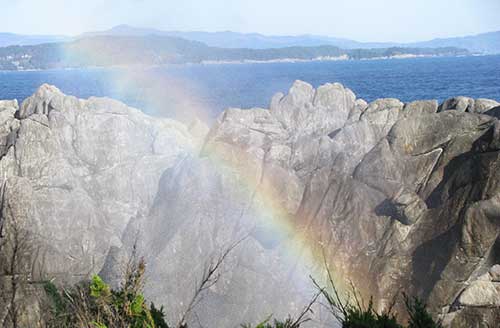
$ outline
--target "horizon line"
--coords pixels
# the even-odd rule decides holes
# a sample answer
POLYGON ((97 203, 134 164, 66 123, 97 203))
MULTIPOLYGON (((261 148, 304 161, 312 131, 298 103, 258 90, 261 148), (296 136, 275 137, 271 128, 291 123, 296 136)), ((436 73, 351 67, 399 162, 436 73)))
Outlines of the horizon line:
POLYGON ((122 24, 114 25, 105 29, 93 30, 76 34, 29 34, 6 31, 0 31, 0 34, 8 34, 27 37, 51 37, 74 38, 85 36, 85 34, 100 33, 108 32, 120 27, 124 27, 139 30, 151 30, 163 33, 205 33, 209 34, 226 33, 231 33, 245 35, 257 35, 265 37, 318 37, 335 39, 358 42, 359 43, 368 43, 381 44, 385 43, 400 44, 408 44, 432 41, 437 40, 473 37, 488 34, 499 33, 500 29, 483 32, 466 34, 445 36, 408 41, 366 41, 358 39, 322 34, 309 33, 297 34, 269 34, 258 32, 241 32, 233 30, 188 30, 174 29, 164 30, 159 28, 139 26, 124 23, 122 24))

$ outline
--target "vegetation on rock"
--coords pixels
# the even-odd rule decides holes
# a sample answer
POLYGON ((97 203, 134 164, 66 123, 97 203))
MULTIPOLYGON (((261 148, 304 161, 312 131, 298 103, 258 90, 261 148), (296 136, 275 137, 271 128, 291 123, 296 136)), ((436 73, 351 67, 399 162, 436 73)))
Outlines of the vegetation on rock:
POLYGON ((142 260, 127 269, 122 286, 115 291, 96 274, 89 282, 79 284, 70 289, 59 290, 52 282, 46 282, 44 286, 52 309, 46 320, 47 327, 62 328, 66 327, 125 328, 168 328, 164 315, 163 308, 156 308, 154 304, 148 305, 141 291, 142 290, 145 266, 142 260))
MULTIPOLYGON (((51 281, 45 282, 44 288, 49 300, 51 309, 46 320, 47 327, 56 328, 76 327, 109 328, 169 328, 165 316, 163 306, 157 309, 153 303, 148 306, 142 291, 145 269, 145 261, 141 260, 128 266, 121 288, 114 290, 97 275, 94 275, 90 281, 79 284, 69 289, 58 289, 51 281)), ((395 302, 384 313, 378 313, 374 308, 372 298, 366 307, 353 285, 352 294, 344 302, 335 286, 328 269, 329 288, 321 287, 317 280, 312 280, 318 291, 297 318, 289 317, 283 321, 272 319, 272 315, 255 326, 248 324, 241 325, 242 328, 299 328, 311 319, 308 316, 321 295, 326 301, 325 306, 344 328, 442 328, 441 324, 435 321, 427 311, 424 303, 417 299, 403 294, 409 320, 407 326, 398 323, 397 316, 392 310, 395 302), (350 303, 349 299, 355 299, 354 303, 350 303)), ((187 312, 177 326, 179 328, 187 328, 186 318, 187 312)))

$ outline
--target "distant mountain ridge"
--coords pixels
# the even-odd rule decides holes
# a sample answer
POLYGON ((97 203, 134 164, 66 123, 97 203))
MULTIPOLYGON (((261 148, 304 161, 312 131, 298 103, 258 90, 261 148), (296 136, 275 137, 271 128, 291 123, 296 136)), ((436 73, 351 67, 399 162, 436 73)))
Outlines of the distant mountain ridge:
POLYGON ((52 42, 65 42, 95 36, 168 36, 182 38, 187 40, 201 42, 211 47, 226 48, 237 48, 262 49, 292 47, 314 47, 327 45, 347 49, 369 49, 399 47, 410 48, 428 48, 453 47, 466 49, 473 53, 482 54, 500 54, 500 31, 485 33, 463 37, 441 38, 420 42, 406 43, 384 42, 361 42, 349 39, 315 35, 283 36, 271 36, 254 33, 241 33, 228 31, 214 32, 190 31, 165 31, 149 28, 139 28, 127 25, 118 25, 108 30, 85 33, 76 37, 64 36, 38 36, 20 35, 9 33, 0 33, 0 47, 15 45, 33 45, 52 42))
POLYGON ((114 36, 145 36, 149 35, 178 37, 193 41, 201 42, 213 47, 228 48, 238 48, 261 49, 274 48, 293 47, 297 46, 304 47, 311 47, 327 45, 331 45, 346 49, 363 48, 382 48, 395 46, 395 43, 364 43, 342 38, 337 38, 311 35, 291 36, 269 36, 256 33, 241 33, 229 31, 210 32, 196 31, 164 31, 156 29, 146 28, 138 28, 127 25, 118 25, 108 30, 85 33, 80 37, 113 35, 114 36))
POLYGON ((453 47, 466 49, 473 53, 488 54, 495 54, 500 53, 500 31, 461 37, 432 39, 428 41, 408 43, 382 42, 361 42, 344 38, 339 38, 314 35, 286 36, 269 36, 256 33, 240 33, 228 31, 220 32, 204 32, 194 31, 190 32, 176 31, 164 31, 156 29, 144 28, 138 28, 127 25, 118 25, 108 30, 88 33, 83 34, 82 37, 102 35, 139 36, 153 35, 170 36, 183 38, 189 40, 201 42, 213 47, 228 48, 240 48, 259 49, 293 47, 297 46, 304 47, 310 47, 328 45, 339 47, 345 49, 366 49, 400 47, 411 48, 428 48, 453 47))
POLYGON ((21 45, 19 46, 28 45, 36 45, 45 43, 60 42, 68 41, 72 39, 71 37, 60 35, 25 35, 10 33, 0 33, 0 47, 4 47, 14 45, 21 45))
POLYGON ((170 64, 240 62, 298 61, 305 60, 337 60, 360 59, 393 58, 423 56, 460 56, 471 55, 467 50, 452 47, 446 48, 403 48, 343 49, 331 45, 311 47, 294 47, 259 49, 210 47, 203 43, 170 36, 150 35, 144 36, 99 35, 82 38, 71 42, 53 43, 25 46, 13 46, 0 48, 0 70, 36 70, 41 69, 64 68, 104 67, 119 66, 158 66, 170 64))
POLYGON ((456 47, 468 49, 469 51, 474 52, 485 54, 500 54, 500 31, 492 32, 480 34, 472 36, 449 38, 443 38, 435 39, 428 41, 408 44, 409 46, 420 47, 435 47, 439 44, 440 47, 456 47))

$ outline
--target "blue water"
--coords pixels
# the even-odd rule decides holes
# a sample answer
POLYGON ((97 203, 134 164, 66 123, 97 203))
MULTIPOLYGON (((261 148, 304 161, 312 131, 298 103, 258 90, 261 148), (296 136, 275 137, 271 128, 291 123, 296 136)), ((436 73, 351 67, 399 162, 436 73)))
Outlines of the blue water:
POLYGON ((253 107, 267 107, 273 94, 277 92, 286 92, 295 79, 300 79, 309 82, 316 87, 327 82, 340 82, 350 88, 361 98, 371 101, 378 98, 389 97, 398 98, 405 102, 420 99, 437 99, 441 101, 452 96, 462 95, 478 98, 489 98, 500 100, 500 56, 485 56, 481 57, 396 59, 390 60, 283 63, 251 64, 194 65, 157 68, 144 70, 104 69, 61 70, 23 72, 0 72, 0 99, 15 99, 22 100, 29 96, 43 83, 54 84, 64 92, 82 98, 93 96, 110 96, 151 113, 169 116, 187 108, 202 107, 213 116, 228 107, 248 108, 253 107))

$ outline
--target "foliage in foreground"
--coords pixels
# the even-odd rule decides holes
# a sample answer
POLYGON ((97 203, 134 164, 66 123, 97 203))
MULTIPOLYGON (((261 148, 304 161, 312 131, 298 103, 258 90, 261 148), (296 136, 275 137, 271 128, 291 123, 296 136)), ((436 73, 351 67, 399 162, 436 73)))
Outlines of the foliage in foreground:
MULTIPOLYGON (((290 318, 286 319, 285 321, 281 321, 274 319, 273 323, 271 323, 271 316, 264 321, 255 326, 255 328, 298 328, 300 327, 300 323, 298 324, 294 323, 294 321, 290 318)), ((241 327, 244 328, 252 328, 252 325, 248 324, 242 324, 241 327)))
POLYGON ((49 300, 51 310, 47 319, 47 326, 55 328, 77 327, 108 328, 169 328, 164 317, 163 307, 157 308, 152 304, 148 306, 142 293, 142 289, 145 266, 142 260, 135 264, 131 264, 128 268, 121 287, 115 291, 97 275, 93 276, 90 282, 80 284, 70 289, 65 289, 61 291, 51 282, 46 282, 44 287, 49 300))
MULTIPOLYGON (((348 295, 347 300, 342 299, 335 285, 330 271, 325 260, 325 265, 328 276, 328 281, 331 293, 325 287, 321 287, 311 276, 313 283, 323 296, 326 301, 326 305, 333 316, 342 324, 342 328, 404 328, 405 326, 397 321, 397 317, 393 310, 396 303, 396 297, 385 312, 379 313, 373 308, 373 299, 370 299, 368 306, 365 307, 360 295, 354 285, 351 284, 352 290, 352 295, 348 295), (354 303, 349 300, 354 298, 354 303)), ((403 293, 404 302, 408 317, 407 328, 442 328, 441 323, 435 321, 426 309, 426 305, 417 298, 411 298, 403 293)))
MULTIPOLYGON (((152 302, 149 307, 142 293, 143 281, 145 270, 145 263, 141 260, 136 263, 131 261, 128 266, 121 287, 115 291, 98 276, 93 276, 90 282, 80 284, 70 289, 59 290, 52 282, 45 282, 45 290, 50 302, 50 316, 46 319, 48 327, 59 328, 77 327, 86 328, 170 328, 166 321, 163 307, 157 309, 152 302)), ((372 298, 366 307, 356 289, 352 285, 352 295, 348 295, 347 300, 342 299, 336 287, 329 270, 327 268, 329 288, 322 287, 311 277, 313 283, 318 291, 297 318, 290 317, 282 321, 274 319, 270 316, 265 320, 255 326, 255 328, 301 328, 305 322, 310 321, 309 315, 321 296, 326 302, 320 303, 327 307, 333 317, 345 328, 442 328, 441 324, 435 321, 426 309, 426 305, 416 298, 411 298, 403 294, 408 320, 407 326, 397 322, 397 317, 393 310, 396 301, 384 313, 378 313, 374 308, 372 298)), ((196 299, 203 290, 217 282, 218 269, 228 252, 217 260, 214 265, 210 265, 202 281, 208 282, 200 285, 191 303, 196 304, 196 299)), ((192 308, 191 304, 176 328, 187 328, 186 319, 192 308)), ((252 328, 252 325, 241 325, 242 328, 252 328)))
POLYGON ((398 323, 394 314, 389 311, 380 314, 376 312, 373 308, 373 303, 374 302, 370 301, 369 306, 365 309, 359 306, 349 306, 346 310, 346 316, 342 320, 342 327, 347 328, 363 328, 367 327, 378 328, 402 328, 402 326, 398 323))
POLYGON ((432 316, 427 312, 426 305, 422 301, 417 298, 411 298, 404 294, 405 305, 408 312, 409 318, 408 328, 442 328, 441 322, 437 322, 433 320, 432 316))
MULTIPOLYGON (((306 316, 310 311, 312 314, 312 305, 316 303, 318 296, 321 295, 326 301, 326 306, 334 318, 341 323, 342 328, 442 328, 441 323, 434 320, 427 310, 425 304, 421 302, 418 298, 411 298, 404 294, 403 295, 408 318, 408 322, 406 326, 398 322, 397 317, 393 310, 395 300, 388 310, 382 313, 378 313, 374 308, 372 298, 365 308, 354 286, 352 287, 354 303, 342 300, 333 282, 330 272, 328 272, 329 282, 332 294, 326 288, 322 287, 313 279, 312 280, 318 291, 318 293, 300 315, 297 320, 289 318, 284 321, 275 320, 271 323, 271 316, 254 328, 299 328, 310 319, 306 316)), ((252 328, 252 325, 242 325, 241 328, 252 328)))

